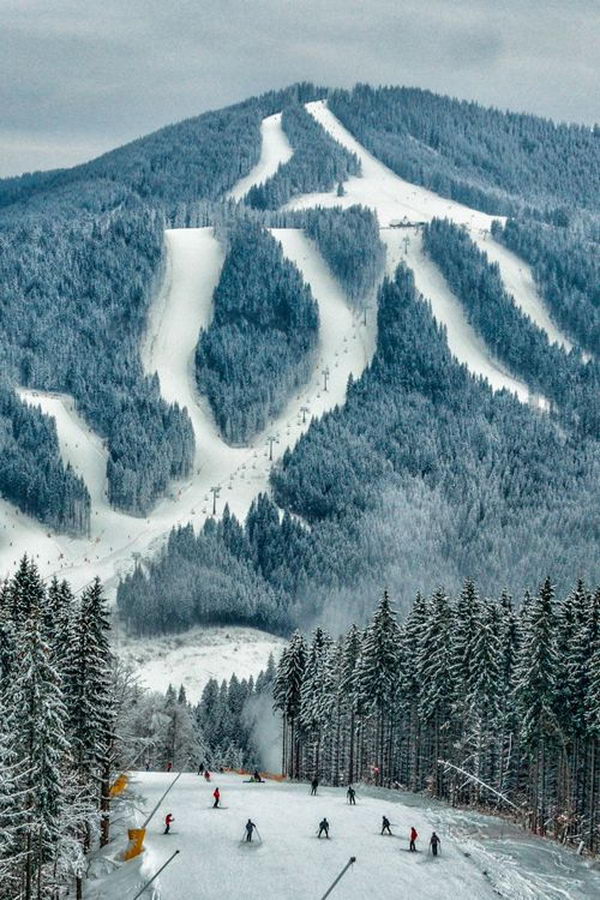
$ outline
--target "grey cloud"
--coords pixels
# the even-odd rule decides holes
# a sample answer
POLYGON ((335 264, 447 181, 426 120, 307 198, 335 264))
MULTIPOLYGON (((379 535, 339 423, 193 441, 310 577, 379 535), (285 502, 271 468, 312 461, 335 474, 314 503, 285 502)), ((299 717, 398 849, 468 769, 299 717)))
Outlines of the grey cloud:
POLYGON ((500 106, 532 111, 557 118, 590 122, 600 119, 596 97, 600 54, 600 2, 594 0, 475 0, 272 0, 118 0, 3 0, 0 58, 0 174, 73 163, 168 123, 302 78, 341 87, 360 81, 418 85, 500 106))

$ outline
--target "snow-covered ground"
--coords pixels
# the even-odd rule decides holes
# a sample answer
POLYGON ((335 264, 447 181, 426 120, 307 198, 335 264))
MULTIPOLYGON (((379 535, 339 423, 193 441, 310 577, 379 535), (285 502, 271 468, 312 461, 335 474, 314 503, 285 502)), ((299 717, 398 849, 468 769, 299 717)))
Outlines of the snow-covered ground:
MULTIPOLYGON (((418 797, 381 789, 358 788, 356 807, 347 806, 344 788, 320 787, 317 797, 311 797, 307 784, 245 783, 242 777, 231 774, 213 776, 211 785, 192 774, 183 774, 148 827, 146 846, 156 868, 177 848, 181 853, 158 879, 161 900, 210 900, 214 898, 256 900, 303 900, 321 897, 352 855, 357 861, 333 892, 332 897, 347 900, 405 897, 433 900, 483 900, 499 896, 516 900, 578 900, 600 896, 600 875, 589 863, 552 843, 526 835, 516 827, 477 813, 462 813, 418 797), (256 823, 262 839, 248 845, 242 840, 247 818, 256 823), (442 855, 434 859, 427 851, 428 840, 434 828, 442 839, 442 855), (418 854, 408 853, 408 834, 412 825, 419 831, 418 854), (324 815, 330 823, 330 840, 316 838, 317 825, 324 815), (221 788, 223 810, 212 810, 212 792, 216 784, 221 788), (172 833, 164 837, 162 824, 167 811, 175 816, 172 833), (383 814, 392 822, 393 837, 379 835, 383 814)), ((134 785, 146 799, 145 808, 150 811, 174 777, 165 773, 136 773, 134 785)), ((132 895, 120 886, 112 892, 109 878, 105 880, 103 897, 107 900, 131 900, 132 895)))
POLYGON ((213 677, 220 682, 235 673, 239 679, 255 677, 266 667, 271 652, 277 662, 285 643, 284 639, 269 635, 255 629, 236 626, 203 627, 197 626, 184 633, 149 639, 129 639, 119 636, 116 645, 116 650, 122 659, 133 666, 142 685, 152 690, 164 693, 170 683, 177 688, 183 683, 188 700, 194 704, 198 701, 207 682, 213 677))
POLYGON ((293 150, 281 126, 281 112, 263 119, 261 126, 261 135, 262 139, 261 154, 257 165, 243 178, 237 183, 227 196, 234 200, 241 200, 251 187, 263 183, 276 172, 279 166, 285 164, 293 154, 293 150))

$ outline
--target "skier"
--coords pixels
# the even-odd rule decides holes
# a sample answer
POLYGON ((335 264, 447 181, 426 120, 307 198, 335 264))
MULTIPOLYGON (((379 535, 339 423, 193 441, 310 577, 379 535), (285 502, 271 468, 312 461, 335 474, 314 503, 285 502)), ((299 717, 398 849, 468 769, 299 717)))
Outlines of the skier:
POLYGON ((352 785, 348 785, 347 794, 348 801, 350 805, 356 805, 356 792, 352 785))
POLYGON ((327 819, 323 818, 319 824, 318 838, 320 838, 323 832, 324 832, 327 839, 329 838, 329 824, 327 819))
POLYGON ((388 818, 384 815, 382 818, 382 824, 381 835, 386 833, 392 836, 390 825, 391 824, 388 818))
POLYGON ((174 820, 174 818, 171 813, 168 813, 165 818, 165 827, 164 834, 168 834, 170 832, 170 828, 171 824, 174 820))
POLYGON ((171 761, 170 760, 167 764, 167 772, 171 772, 172 771, 172 767, 173 765, 171 761))
POLYGON ((218 808, 220 800, 220 792, 218 787, 216 787, 213 793, 214 801, 213 808, 218 808))
POLYGON ((317 790, 319 783, 318 777, 314 776, 311 782, 311 796, 313 796, 317 795, 317 790))
POLYGON ((201 761, 198 768, 198 775, 202 775, 204 773, 205 769, 204 763, 205 762, 201 761))
POLYGON ((256 828, 255 822, 254 824, 250 818, 249 818, 247 822, 245 827, 246 831, 246 839, 245 837, 246 842, 252 842, 252 836, 253 832, 256 828))
POLYGON ((417 832, 413 825, 410 832, 410 841, 409 848, 410 852, 416 852, 416 847, 415 843, 419 836, 417 832))
POLYGON ((430 841, 430 845, 433 856, 438 856, 438 848, 442 849, 441 848, 441 840, 437 835, 435 831, 431 835, 430 841))
POLYGON ((206 782, 210 782, 211 778, 210 773, 208 769, 205 769, 204 774, 204 778, 206 782))

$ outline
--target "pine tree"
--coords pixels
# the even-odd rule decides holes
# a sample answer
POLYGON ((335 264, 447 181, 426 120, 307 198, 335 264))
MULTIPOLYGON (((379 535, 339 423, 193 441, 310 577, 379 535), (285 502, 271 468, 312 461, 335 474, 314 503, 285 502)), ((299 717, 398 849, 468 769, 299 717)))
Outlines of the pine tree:
POLYGON ((401 670, 400 648, 401 644, 401 632, 387 591, 385 591, 362 641, 358 678, 360 697, 366 708, 376 714, 377 732, 374 750, 378 768, 377 780, 381 785, 389 776, 389 766, 391 754, 391 744, 393 740, 391 711, 398 694, 401 670))

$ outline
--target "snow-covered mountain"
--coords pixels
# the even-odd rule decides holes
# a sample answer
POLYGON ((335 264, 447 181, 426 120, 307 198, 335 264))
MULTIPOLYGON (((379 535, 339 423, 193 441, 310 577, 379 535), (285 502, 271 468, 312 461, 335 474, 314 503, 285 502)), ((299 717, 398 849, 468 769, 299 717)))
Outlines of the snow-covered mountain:
POLYGON ((471 107, 421 92, 331 92, 303 85, 173 126, 79 168, 0 181, 1 224, 5 238, 6 310, 30 294, 35 322, 22 313, 20 339, 5 320, 9 381, 23 404, 4 412, 9 452, 28 463, 5 473, 0 510, 0 572, 9 573, 24 553, 32 554, 43 576, 59 575, 81 588, 97 573, 113 596, 124 577, 121 609, 131 629, 149 633, 216 619, 284 630, 308 612, 350 604, 354 615, 368 609, 373 585, 387 581, 404 597, 442 581, 455 585, 467 574, 519 591, 553 565, 558 582, 599 575, 589 551, 598 522, 580 509, 597 482, 599 432, 593 400, 596 380, 595 332, 578 322, 594 305, 597 223, 592 193, 599 145, 581 130, 471 107), (255 297, 234 310, 225 298, 227 277, 245 265, 244 285, 253 281, 252 262, 228 242, 235 222, 264 227, 280 246, 270 278, 256 288, 264 309, 275 302, 278 278, 297 278, 316 303, 317 329, 293 364, 282 360, 299 332, 288 317, 260 323, 255 297), (384 275, 393 281, 398 265, 408 270, 438 330, 434 349, 413 340, 415 380, 390 335, 408 333, 400 296, 389 301, 385 317, 378 291, 384 275), (43 459, 20 423, 37 407, 52 419, 43 459), (566 141, 581 140, 586 164, 569 179, 556 161, 566 141), (255 516, 237 542, 206 522, 226 508, 239 521, 255 516), (428 223, 448 219, 466 243, 438 251, 428 223), (222 427, 224 403, 244 406, 245 433, 239 441, 222 427), (377 434, 370 422, 376 397, 393 376, 399 409, 391 411, 384 390, 377 434), (570 247, 593 260, 585 277, 558 266, 570 247), (376 218, 379 239, 367 234, 370 222, 351 218, 357 206, 376 218), (220 606, 232 576, 240 592, 226 614, 220 606), (181 580, 171 588, 186 612, 173 611, 168 584, 174 570, 181 580), (29 486, 36 482, 47 501, 32 503, 29 486), (52 483, 65 484, 60 517, 52 483), (186 558, 189 523, 200 536, 186 558), (465 466, 451 486, 455 453, 465 466), (263 494, 271 496, 269 509, 255 506, 263 494), (54 483, 38 480, 52 465, 54 483), (569 539, 562 532, 567 497, 569 539), (203 332, 211 350, 198 355, 203 332), (210 597, 201 585, 222 583, 210 597), (477 273, 462 283, 461 266, 477 273), (548 447, 545 461, 532 444, 548 447), (436 356, 437 376, 425 356, 436 356))

